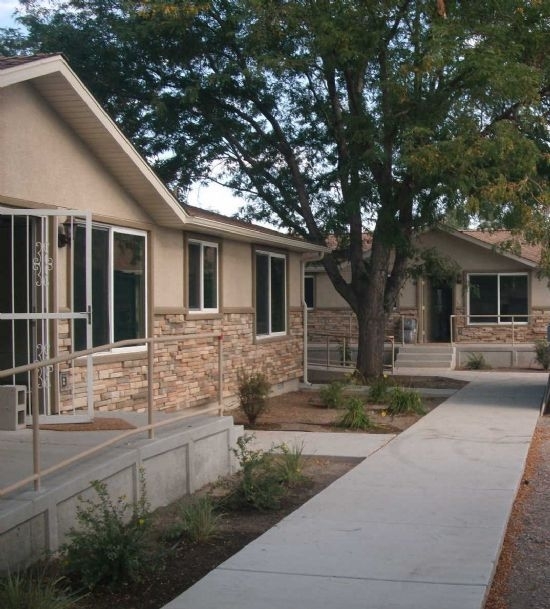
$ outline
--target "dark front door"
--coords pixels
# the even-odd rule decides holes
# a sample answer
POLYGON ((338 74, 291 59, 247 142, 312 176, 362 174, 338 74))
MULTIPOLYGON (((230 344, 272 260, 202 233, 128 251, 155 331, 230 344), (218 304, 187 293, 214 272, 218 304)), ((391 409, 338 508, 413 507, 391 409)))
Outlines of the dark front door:
POLYGON ((442 284, 431 284, 430 291, 430 334, 429 338, 430 342, 450 342, 450 317, 452 313, 452 287, 442 284))

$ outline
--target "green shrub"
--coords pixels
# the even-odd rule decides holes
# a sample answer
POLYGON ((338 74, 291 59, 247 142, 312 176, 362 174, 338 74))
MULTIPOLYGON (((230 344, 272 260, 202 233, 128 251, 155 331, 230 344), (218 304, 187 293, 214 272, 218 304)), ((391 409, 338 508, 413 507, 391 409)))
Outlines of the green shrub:
POLYGON ((281 482, 289 486, 294 486, 303 481, 306 477, 302 472, 304 464, 303 452, 304 446, 302 441, 301 445, 296 443, 291 447, 284 443, 280 446, 281 454, 277 455, 276 462, 277 471, 281 482))
POLYGON ((50 579, 41 572, 31 571, 24 573, 11 574, 0 580, 0 608, 5 609, 69 609, 73 607, 78 599, 74 594, 70 593, 69 589, 61 583, 63 579, 50 579))
POLYGON ((260 414, 265 411, 267 404, 267 399, 270 388, 270 384, 265 374, 261 372, 257 372, 249 373, 242 370, 238 377, 238 387, 240 407, 247 417, 249 424, 253 425, 260 414))
POLYGON ((423 415, 426 412, 423 406, 421 397, 418 392, 411 389, 406 389, 399 387, 394 387, 389 393, 387 412, 391 415, 414 413, 423 415))
POLYGON ((139 580, 141 568, 150 567, 145 537, 150 522, 149 505, 146 498, 144 472, 140 471, 140 500, 136 503, 128 503, 124 495, 115 500, 110 498, 106 484, 95 480, 91 484, 98 497, 98 501, 80 498, 76 516, 80 529, 72 528, 68 534, 69 542, 63 546, 62 550, 65 555, 68 572, 78 578, 83 585, 91 589, 100 584, 112 586, 121 582, 139 580))
POLYGON ((182 506, 180 513, 181 520, 180 527, 182 533, 193 543, 204 543, 210 541, 218 534, 221 515, 215 512, 215 507, 210 497, 204 496, 195 499, 188 504, 182 506))
POLYGON ((468 360, 465 366, 467 369, 474 370, 482 370, 491 368, 488 363, 487 363, 483 354, 479 353, 472 353, 468 356, 468 360))
POLYGON ((544 370, 548 370, 550 367, 550 345, 546 339, 540 339, 535 341, 535 358, 538 364, 542 366, 544 370))
POLYGON ((376 377, 369 380, 369 385, 367 397, 370 402, 378 404, 382 404, 386 402, 388 398, 388 391, 393 386, 394 382, 392 378, 385 375, 376 377))
POLYGON ((351 429, 358 429, 365 430, 369 429, 372 425, 368 416, 365 411, 363 402, 360 398, 352 397, 346 401, 346 411, 339 422, 339 426, 351 429))
POLYGON ((345 404, 344 391, 345 385, 339 381, 334 381, 320 389, 319 395, 323 406, 327 408, 342 408, 345 404))
POLYGON ((263 511, 279 508, 281 500, 286 491, 281 483, 281 479, 274 462, 273 454, 258 450, 251 450, 248 445, 253 440, 253 436, 245 435, 237 439, 237 448, 232 450, 239 462, 241 470, 237 484, 225 501, 225 505, 229 508, 248 508, 263 511))

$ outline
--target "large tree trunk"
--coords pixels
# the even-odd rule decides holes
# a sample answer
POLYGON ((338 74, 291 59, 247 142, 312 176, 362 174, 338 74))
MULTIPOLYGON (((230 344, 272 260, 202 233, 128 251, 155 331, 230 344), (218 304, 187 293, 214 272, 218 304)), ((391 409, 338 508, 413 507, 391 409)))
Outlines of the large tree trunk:
POLYGON ((358 324, 358 346, 357 369, 365 379, 379 376, 383 374, 384 354, 384 344, 386 321, 384 302, 385 284, 386 278, 384 273, 371 276, 364 302, 360 302, 356 313, 358 324))

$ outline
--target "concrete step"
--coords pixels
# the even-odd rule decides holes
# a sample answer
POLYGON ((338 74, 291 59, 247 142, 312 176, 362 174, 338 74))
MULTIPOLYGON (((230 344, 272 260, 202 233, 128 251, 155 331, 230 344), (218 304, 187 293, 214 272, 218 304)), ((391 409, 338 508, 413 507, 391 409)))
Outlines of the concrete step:
POLYGON ((449 345, 427 345, 410 344, 406 345, 400 345, 395 364, 397 368, 410 368, 414 367, 431 368, 452 368, 453 364, 453 348, 449 345))

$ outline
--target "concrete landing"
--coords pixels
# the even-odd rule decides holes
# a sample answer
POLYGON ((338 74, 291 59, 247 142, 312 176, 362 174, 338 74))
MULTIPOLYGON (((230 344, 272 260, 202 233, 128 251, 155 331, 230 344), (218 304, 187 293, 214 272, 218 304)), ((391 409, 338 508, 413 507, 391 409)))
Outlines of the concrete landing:
POLYGON ((494 373, 468 376, 474 381, 406 431, 370 454, 364 461, 166 606, 170 609, 335 609, 481 609, 492 577, 534 429, 547 375, 494 373))

